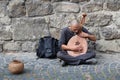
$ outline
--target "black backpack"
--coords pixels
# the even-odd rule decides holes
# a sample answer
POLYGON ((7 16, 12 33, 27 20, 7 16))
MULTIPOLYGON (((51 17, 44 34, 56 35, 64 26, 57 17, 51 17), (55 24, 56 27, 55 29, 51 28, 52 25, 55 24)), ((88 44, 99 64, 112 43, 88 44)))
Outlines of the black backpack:
POLYGON ((40 38, 39 42, 38 49, 36 50, 38 58, 56 58, 57 53, 59 50, 58 44, 58 40, 50 36, 46 36, 42 38, 40 38))

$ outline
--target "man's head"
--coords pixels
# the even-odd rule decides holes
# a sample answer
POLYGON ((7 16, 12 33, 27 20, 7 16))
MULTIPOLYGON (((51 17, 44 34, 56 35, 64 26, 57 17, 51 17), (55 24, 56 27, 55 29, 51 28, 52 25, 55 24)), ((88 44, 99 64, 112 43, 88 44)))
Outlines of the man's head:
POLYGON ((81 30, 82 26, 83 25, 79 25, 81 24, 76 20, 72 20, 70 24, 71 25, 70 28, 73 32, 77 33, 81 30))

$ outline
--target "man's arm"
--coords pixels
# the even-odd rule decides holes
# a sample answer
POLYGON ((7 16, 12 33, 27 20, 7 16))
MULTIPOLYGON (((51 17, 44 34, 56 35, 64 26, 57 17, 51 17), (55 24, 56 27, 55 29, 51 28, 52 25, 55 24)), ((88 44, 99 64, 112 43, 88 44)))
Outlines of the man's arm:
POLYGON ((71 51, 71 48, 64 44, 61 45, 62 50, 66 50, 71 51))
POLYGON ((87 38, 92 41, 96 41, 96 36, 90 33, 87 29, 83 27, 83 34, 82 32, 81 37, 87 38))
POLYGON ((88 34, 88 39, 92 41, 96 41, 96 36, 94 35, 88 34))
MULTIPOLYGON (((91 34, 89 34, 85 37, 88 38, 89 40, 96 41, 96 36, 91 34)), ((82 16, 82 20, 80 22, 81 25, 84 25, 85 23, 85 19, 87 15, 87 14, 84 13, 82 16)))
POLYGON ((84 25, 85 23, 85 19, 87 15, 87 14, 84 13, 82 16, 82 18, 80 22, 80 25, 84 25))
POLYGON ((64 44, 61 45, 62 50, 71 51, 76 51, 77 52, 82 50, 83 49, 79 46, 73 46, 75 47, 71 46, 71 47, 64 44))

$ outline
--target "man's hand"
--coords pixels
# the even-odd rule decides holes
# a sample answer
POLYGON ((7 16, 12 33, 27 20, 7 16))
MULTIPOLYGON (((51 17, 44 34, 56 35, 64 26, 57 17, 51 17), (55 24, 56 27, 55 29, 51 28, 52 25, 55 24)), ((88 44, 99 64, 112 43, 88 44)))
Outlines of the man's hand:
POLYGON ((81 46, 78 45, 76 46, 71 47, 71 51, 79 52, 83 50, 81 46))
POLYGON ((85 23, 85 19, 87 15, 86 13, 82 14, 82 16, 83 16, 80 22, 81 25, 84 25, 85 23))
POLYGON ((82 16, 85 17, 88 15, 85 13, 83 13, 82 16))

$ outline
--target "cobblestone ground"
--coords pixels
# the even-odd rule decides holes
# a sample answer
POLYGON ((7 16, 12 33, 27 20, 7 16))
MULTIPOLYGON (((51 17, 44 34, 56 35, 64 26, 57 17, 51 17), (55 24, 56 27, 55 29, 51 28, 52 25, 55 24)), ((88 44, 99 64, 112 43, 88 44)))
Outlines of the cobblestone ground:
POLYGON ((46 59, 42 59, 36 60, 36 58, 35 53, 8 53, 6 54, 0 54, 0 80, 120 80, 120 53, 108 54, 106 54, 98 53, 96 58, 98 59, 98 64, 94 65, 85 65, 73 66, 61 67, 59 62, 58 59, 50 60, 46 59), (13 60, 14 59, 15 59, 23 61, 25 64, 25 68, 23 73, 18 75, 14 75, 10 73, 9 72, 7 68, 8 67, 8 63, 13 60))

